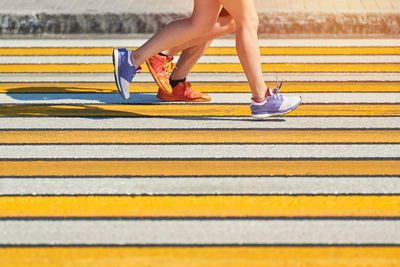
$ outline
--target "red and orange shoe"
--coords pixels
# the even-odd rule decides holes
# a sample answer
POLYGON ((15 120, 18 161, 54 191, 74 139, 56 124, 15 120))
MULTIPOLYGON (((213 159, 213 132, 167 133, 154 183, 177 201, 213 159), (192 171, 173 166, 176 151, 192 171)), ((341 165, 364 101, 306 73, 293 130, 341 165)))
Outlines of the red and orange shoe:
POLYGON ((191 84, 190 83, 185 81, 186 82, 179 82, 176 86, 172 88, 172 93, 170 94, 166 94, 163 90, 159 90, 157 96, 160 99, 166 101, 175 101, 196 102, 208 102, 212 99, 211 98, 208 94, 199 92, 191 88, 191 84))
POLYGON ((164 95, 165 94, 171 94, 172 92, 172 88, 169 81, 169 74, 173 69, 175 65, 172 63, 173 57, 171 56, 162 56, 157 54, 150 58, 146 63, 148 67, 150 72, 154 79, 156 83, 159 87, 159 91, 162 91, 164 95))

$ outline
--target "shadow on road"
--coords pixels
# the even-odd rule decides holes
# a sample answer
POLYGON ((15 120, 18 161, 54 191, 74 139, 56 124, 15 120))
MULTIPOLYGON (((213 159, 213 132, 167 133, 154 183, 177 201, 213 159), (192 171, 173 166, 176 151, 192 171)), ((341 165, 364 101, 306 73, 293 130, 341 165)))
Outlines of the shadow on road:
MULTIPOLYGON (((38 116, 61 117, 89 117, 95 119, 105 119, 108 117, 149 117, 166 118, 187 121, 251 121, 255 123, 270 122, 285 122, 285 119, 278 118, 273 118, 259 121, 246 116, 240 117, 212 116, 184 116, 180 115, 174 116, 151 115, 130 110, 129 106, 139 105, 159 106, 161 103, 166 104, 181 104, 183 102, 165 103, 156 97, 155 93, 133 93, 129 100, 122 99, 112 86, 107 85, 111 89, 105 89, 104 85, 97 87, 93 87, 53 86, 39 86, 2 88, 6 95, 23 103, 0 105, 0 116, 14 117, 23 116, 38 116), (54 101, 60 100, 60 103, 46 104, 33 102, 47 101, 45 100, 54 101), (76 100, 93 101, 93 104, 76 103, 76 100), (75 100, 75 102, 69 104, 67 100, 75 100), (118 109, 112 107, 117 103, 118 109), (23 101, 30 102, 25 104, 23 101)), ((208 103, 195 103, 195 105, 210 104, 208 103)))

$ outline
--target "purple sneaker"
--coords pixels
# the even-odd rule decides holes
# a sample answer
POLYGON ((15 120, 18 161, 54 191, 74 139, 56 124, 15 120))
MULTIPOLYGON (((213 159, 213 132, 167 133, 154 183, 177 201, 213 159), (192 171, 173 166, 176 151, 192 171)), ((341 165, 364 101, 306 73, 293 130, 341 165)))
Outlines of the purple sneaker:
POLYGON ((114 49, 113 54, 114 73, 116 84, 120 94, 124 99, 128 99, 130 95, 129 90, 131 82, 136 73, 140 71, 142 68, 135 69, 129 62, 129 55, 132 50, 128 50, 124 48, 122 49, 114 49))
POLYGON ((263 119, 267 118, 271 116, 275 116, 284 114, 288 113, 292 111, 299 106, 302 100, 300 96, 285 96, 278 94, 278 92, 282 85, 277 82, 277 86, 272 92, 272 88, 268 88, 267 96, 263 101, 258 101, 252 98, 252 101, 250 106, 252 115, 253 118, 258 119, 263 119))

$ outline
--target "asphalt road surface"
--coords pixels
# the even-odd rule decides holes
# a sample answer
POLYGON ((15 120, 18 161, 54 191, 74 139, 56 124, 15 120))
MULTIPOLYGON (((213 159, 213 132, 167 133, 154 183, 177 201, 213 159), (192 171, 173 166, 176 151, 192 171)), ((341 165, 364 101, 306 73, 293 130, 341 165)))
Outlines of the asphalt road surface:
POLYGON ((131 98, 127 101, 121 99, 113 82, 112 47, 136 47, 146 40, 0 40, 0 266, 315 266, 377 266, 400 265, 400 41, 384 39, 308 40, 260 40, 264 75, 269 86, 275 87, 275 76, 284 81, 281 93, 302 95, 303 105, 285 116, 255 122, 249 117, 250 90, 236 55, 233 39, 215 40, 188 78, 195 89, 210 93, 213 99, 211 103, 163 103, 155 97, 157 89, 146 67, 131 86, 131 98))

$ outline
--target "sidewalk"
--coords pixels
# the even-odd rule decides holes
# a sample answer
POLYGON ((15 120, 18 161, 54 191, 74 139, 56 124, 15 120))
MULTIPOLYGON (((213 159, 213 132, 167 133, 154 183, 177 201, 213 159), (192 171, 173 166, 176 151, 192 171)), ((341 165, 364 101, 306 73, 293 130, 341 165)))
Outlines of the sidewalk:
MULTIPOLYGON (((115 1, 99 0, 75 0, 71 1, 59 0, 3 0, 0 4, 0 34, 41 34, 45 33, 66 34, 88 34, 97 33, 102 34, 125 33, 154 33, 171 20, 188 16, 192 10, 193 0, 123 0, 115 1)), ((395 36, 400 34, 400 0, 255 0, 260 17, 260 33, 279 34, 305 34, 310 35, 321 34, 352 35, 368 36, 370 34, 378 34, 395 36)))

